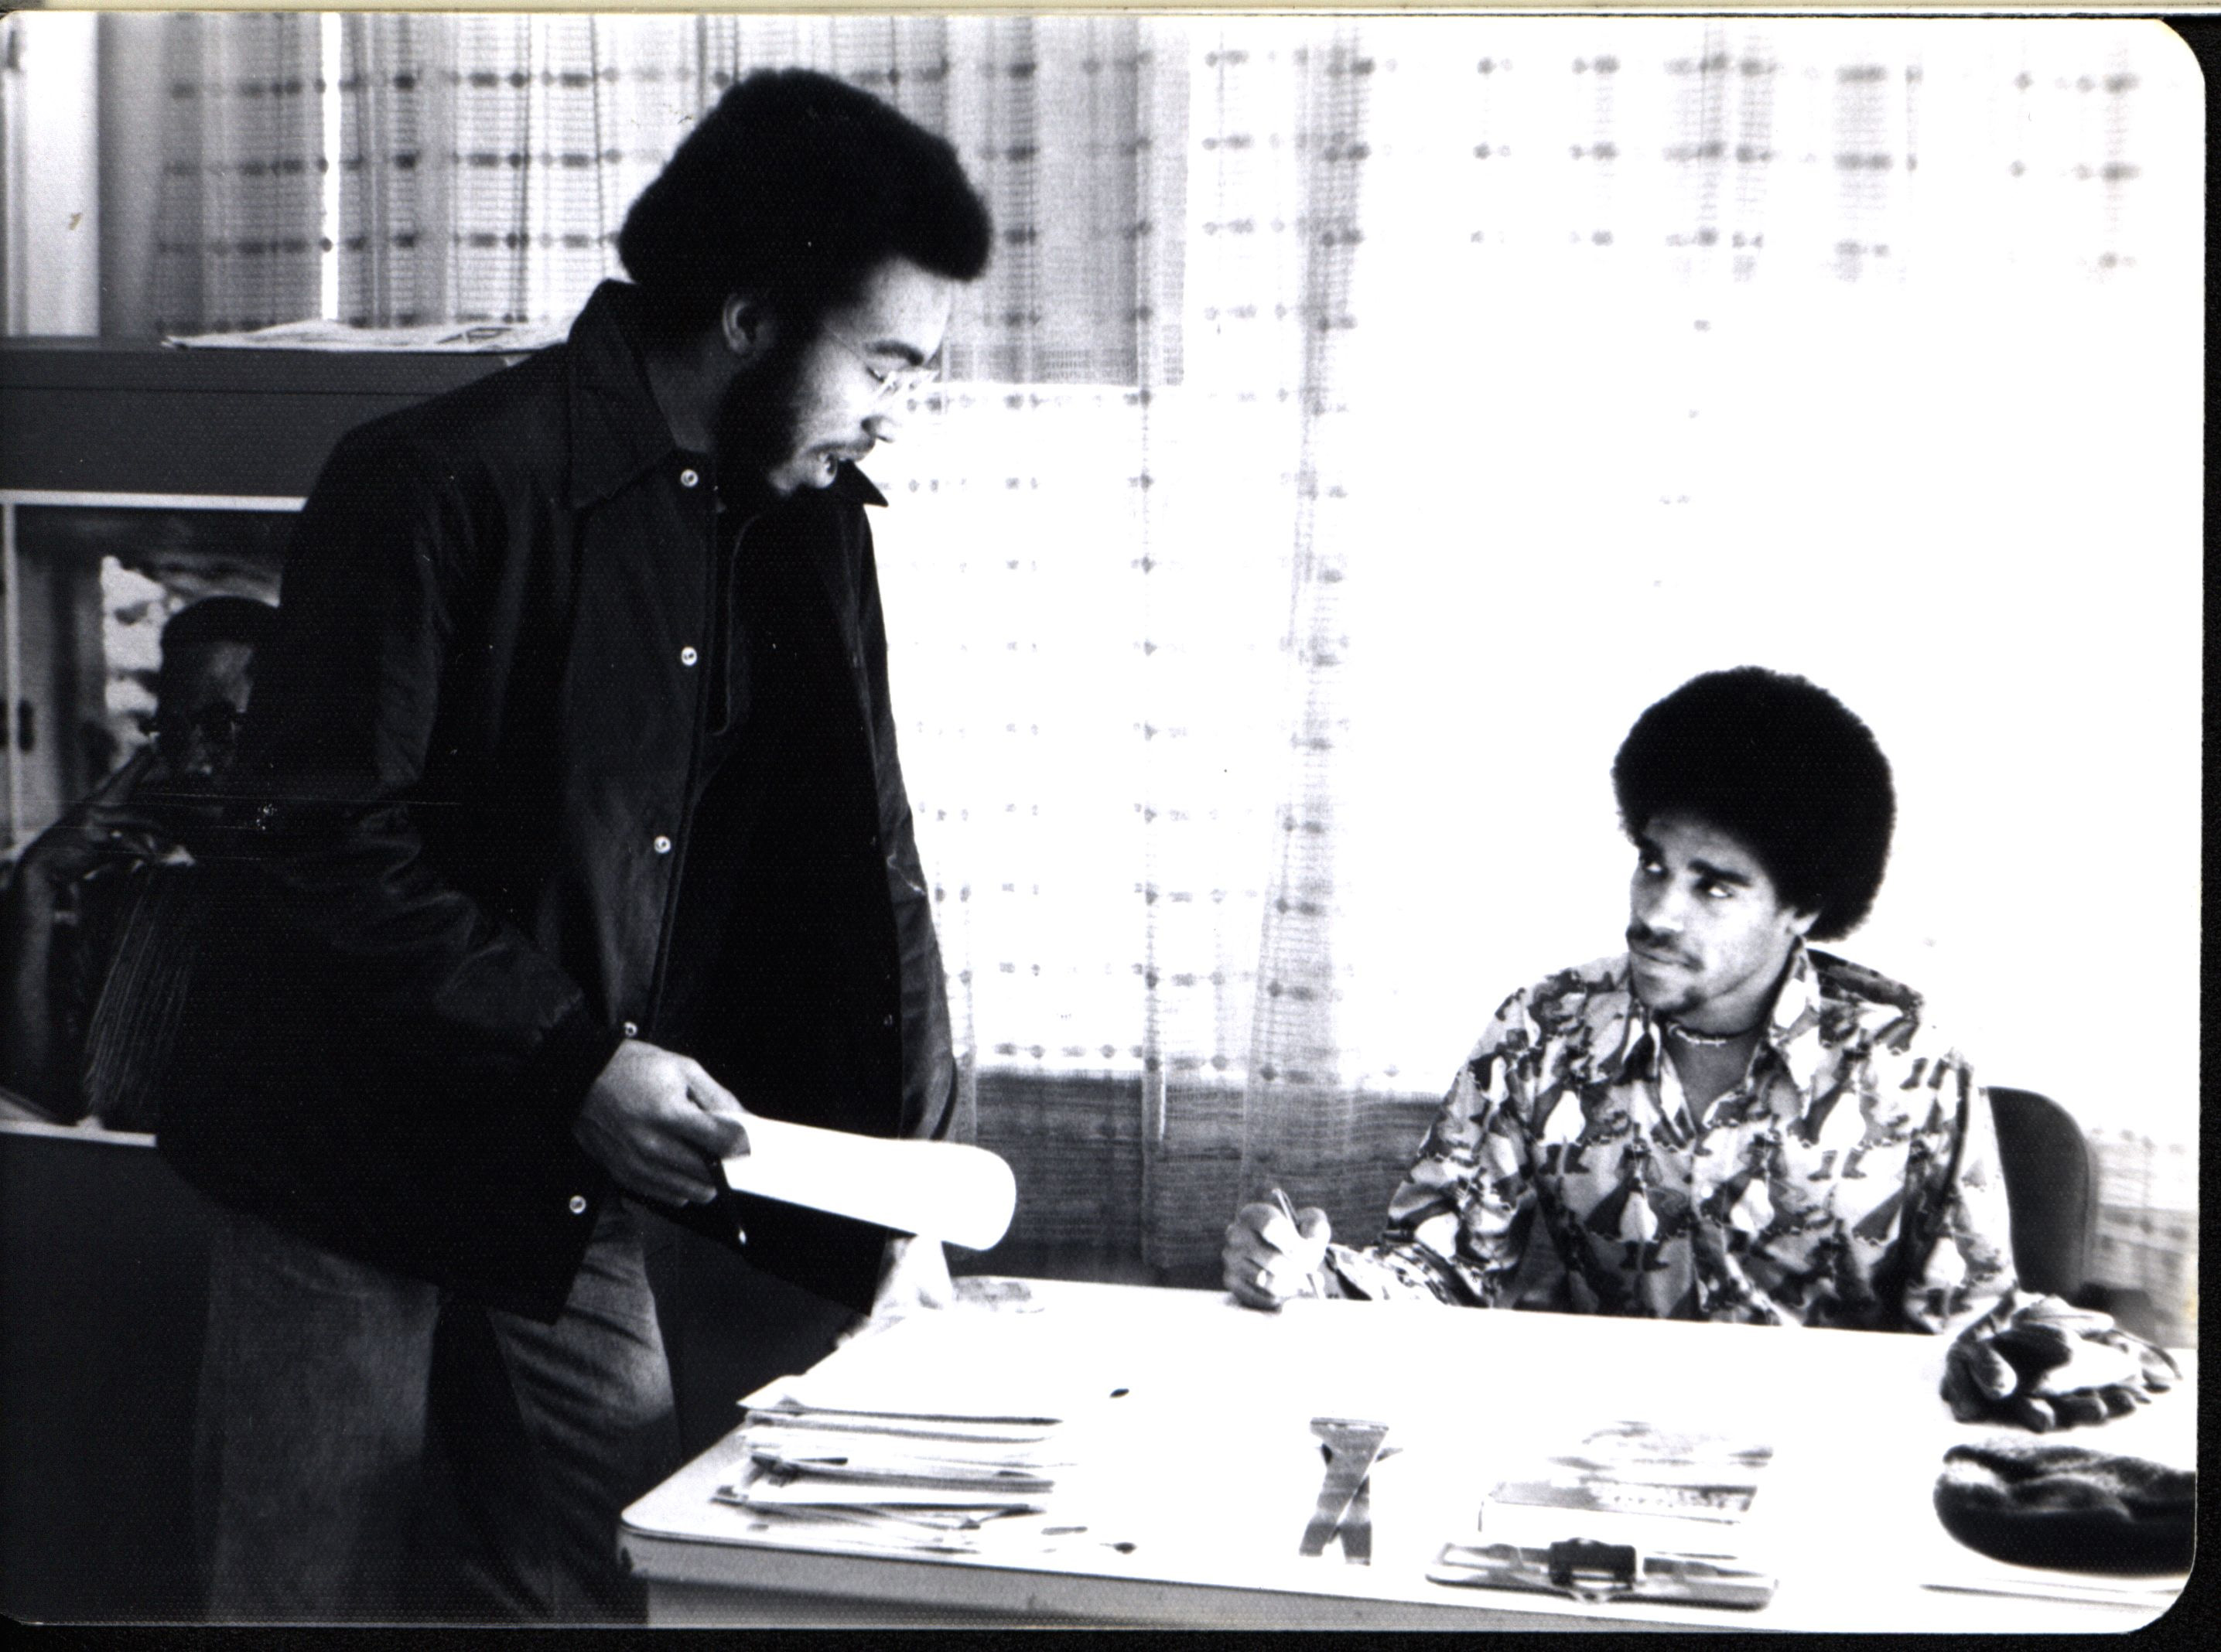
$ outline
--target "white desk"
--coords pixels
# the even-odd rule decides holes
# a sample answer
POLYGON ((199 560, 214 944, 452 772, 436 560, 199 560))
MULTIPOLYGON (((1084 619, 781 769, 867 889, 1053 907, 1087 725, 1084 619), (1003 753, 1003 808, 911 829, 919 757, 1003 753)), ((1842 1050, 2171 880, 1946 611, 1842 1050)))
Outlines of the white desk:
MULTIPOLYGON (((1498 1628, 1621 1626, 1861 1630, 2124 1630, 2157 1616, 2167 1597, 2098 1604, 1936 1589, 1929 1583, 1994 1581, 2006 1571, 1952 1541, 1932 1513, 1930 1493, 1946 1448, 1983 1431, 1955 1424, 1936 1393, 1944 1347, 1925 1337, 1448 1310, 1432 1306, 1300 1301, 1276 1317, 1240 1310, 1218 1294, 1026 1281, 1024 1304, 967 1305, 900 1322, 848 1343, 795 1385, 854 1383, 887 1405, 1054 1408, 1086 1431, 1085 1469, 1060 1486, 1057 1508, 1088 1525, 1049 1552, 893 1557, 815 1550, 786 1536, 750 1535, 745 1512, 710 1500, 716 1488, 741 1478, 741 1449, 730 1436, 625 1512, 620 1546, 648 1585, 654 1621, 749 1625, 1048 1623, 1240 1628, 1498 1628), (1590 1605, 1544 1595, 1444 1587, 1423 1574, 1445 1541, 1472 1542, 1481 1496, 1501 1473, 1587 1427, 1624 1418, 1768 1437, 1777 1450, 1749 1529, 1781 1580, 1774 1601, 1756 1612, 1636 1604, 1590 1605), (1308 1419, 1325 1413, 1383 1420, 1400 1450, 1373 1470, 1372 1564, 1297 1554, 1322 1462, 1308 1419)), ((2066 1437, 2189 1467, 2195 1462, 2194 1382, 2128 1418, 2066 1437)))

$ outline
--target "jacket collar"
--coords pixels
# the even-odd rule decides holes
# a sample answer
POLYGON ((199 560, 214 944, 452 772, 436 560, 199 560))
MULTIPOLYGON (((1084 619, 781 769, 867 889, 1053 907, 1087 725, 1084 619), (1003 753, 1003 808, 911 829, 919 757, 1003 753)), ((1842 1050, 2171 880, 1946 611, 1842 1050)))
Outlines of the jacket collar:
POLYGON ((572 327, 567 346, 571 438, 568 504, 575 509, 606 499, 648 469, 678 452, 667 423, 654 398, 641 355, 641 294, 627 284, 606 280, 594 291, 572 327))
MULTIPOLYGON (((642 354, 641 294, 629 284, 606 280, 597 287, 572 325, 568 339, 571 450, 568 504, 577 509, 606 499, 649 469, 679 452, 650 386, 642 354)), ((888 502, 879 489, 854 464, 843 461, 826 492, 839 500, 883 507, 888 502)))
POLYGON ((871 479, 851 462, 842 461, 837 468, 834 481, 824 491, 833 497, 869 506, 885 507, 889 502, 871 479))

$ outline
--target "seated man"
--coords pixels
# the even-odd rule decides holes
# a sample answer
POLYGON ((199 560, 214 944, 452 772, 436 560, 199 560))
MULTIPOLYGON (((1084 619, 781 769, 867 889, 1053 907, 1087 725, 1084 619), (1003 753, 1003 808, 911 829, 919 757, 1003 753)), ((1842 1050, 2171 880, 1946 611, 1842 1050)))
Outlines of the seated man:
POLYGON ((153 739, 24 849, 0 907, 0 1082, 53 1118, 71 1121, 91 1113, 115 1129, 152 1130, 154 1100, 147 1079, 180 1000, 186 942, 197 929, 191 841, 217 818, 214 795, 231 765, 236 730, 251 694, 254 651, 266 636, 276 610, 250 597, 205 597, 175 614, 163 628, 153 739))
MULTIPOLYGON (((1375 1244, 1360 1250, 1329 1244, 1324 1213, 1247 1206, 1227 1231, 1223 1282, 1244 1305, 1271 1308, 1292 1294, 1435 1298, 1450 1304, 1861 1329, 1990 1333, 2030 1312, 2067 1327, 2055 1341, 2108 1340, 2095 1386, 2140 1388, 2143 1362, 2106 1321, 2015 1292, 2007 1210, 1987 1097, 1964 1057, 1936 1032, 1916 991, 1806 944, 1845 935, 1866 916, 1883 876, 1895 811, 1889 765, 1868 729, 1837 700, 1804 679, 1749 667, 1699 676, 1642 714, 1612 768, 1622 824, 1637 849, 1625 954, 1561 971, 1505 1001, 1458 1075, 1375 1244)), ((1976 1381, 2001 1401, 2018 1381, 1986 1363, 1976 1381)))

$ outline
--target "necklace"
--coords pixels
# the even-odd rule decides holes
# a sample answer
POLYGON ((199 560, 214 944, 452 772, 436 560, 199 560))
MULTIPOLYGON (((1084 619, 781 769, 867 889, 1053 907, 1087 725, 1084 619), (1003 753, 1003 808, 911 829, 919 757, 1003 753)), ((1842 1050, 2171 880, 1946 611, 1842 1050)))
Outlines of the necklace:
POLYGON ((1757 1030, 1755 1025, 1734 1033, 1723 1034, 1709 1033, 1690 1028, 1678 1022, 1668 1021, 1665 1025, 1668 1035, 1692 1047, 1704 1048, 1724 1048, 1733 1044, 1749 1036, 1757 1030))

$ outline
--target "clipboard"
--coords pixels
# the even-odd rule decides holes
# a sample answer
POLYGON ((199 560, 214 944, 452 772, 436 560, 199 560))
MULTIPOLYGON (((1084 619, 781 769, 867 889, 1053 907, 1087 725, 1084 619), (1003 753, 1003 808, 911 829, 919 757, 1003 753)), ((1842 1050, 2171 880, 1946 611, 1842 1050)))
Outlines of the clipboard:
POLYGON ((1719 1557, 1640 1551, 1636 1546, 1571 1537, 1541 1547, 1505 1543, 1482 1545, 1446 1544, 1427 1574, 1431 1581, 1451 1586, 1544 1593, 1591 1603, 1637 1600, 1751 1610, 1767 1605, 1775 1592, 1776 1580, 1767 1574, 1731 1565, 1719 1557))

